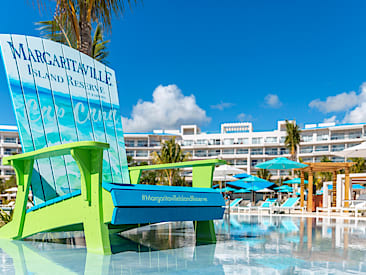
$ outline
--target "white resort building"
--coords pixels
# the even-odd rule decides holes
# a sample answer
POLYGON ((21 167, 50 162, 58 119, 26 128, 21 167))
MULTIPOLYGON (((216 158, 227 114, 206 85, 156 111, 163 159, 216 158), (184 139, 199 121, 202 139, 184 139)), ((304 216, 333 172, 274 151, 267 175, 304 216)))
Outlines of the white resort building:
POLYGON ((0 179, 3 180, 9 179, 12 175, 16 175, 12 167, 10 166, 3 166, 2 163, 2 159, 3 157, 19 153, 23 152, 22 151, 22 150, 18 134, 18 130, 16 126, 2 125, 0 125, 0 179))
MULTIPOLYGON (((289 151, 284 144, 286 133, 285 121, 277 121, 277 129, 270 131, 253 131, 253 124, 249 122, 235 123, 227 123, 221 124, 221 131, 217 133, 202 132, 197 125, 182 125, 179 130, 155 130, 150 133, 125 133, 125 140, 127 155, 131 156, 137 162, 151 162, 151 152, 159 150, 162 141, 175 137, 177 142, 182 145, 183 150, 190 152, 193 160, 216 158, 221 158, 232 164, 244 169, 249 173, 255 173, 256 169, 253 167, 257 164, 279 156, 290 157, 289 151)), ((346 159, 334 155, 333 153, 357 145, 366 140, 366 124, 347 124, 337 125, 334 123, 320 123, 318 124, 307 124, 301 131, 301 141, 298 156, 305 162, 320 162, 323 156, 327 156, 331 160, 335 162, 342 162, 346 159)), ((279 175, 277 171, 271 171, 272 175, 279 175)), ((281 171, 281 175, 286 175, 289 171, 281 171)))
MULTIPOLYGON (((151 163, 153 151, 159 151, 162 141, 175 137, 177 142, 181 145, 183 149, 191 154, 193 160, 220 158, 243 169, 252 174, 256 172, 254 165, 279 156, 290 157, 289 151, 284 144, 286 134, 285 121, 277 121, 277 129, 270 131, 253 131, 253 123, 247 122, 221 124, 221 131, 216 133, 202 132, 197 125, 182 125, 179 130, 155 130, 150 133, 125 133, 125 140, 127 155, 133 157, 134 161, 151 163)), ((366 140, 366 123, 358 124, 347 124, 337 125, 333 123, 320 123, 318 124, 306 124, 301 133, 301 142, 298 155, 305 162, 319 162, 323 156, 328 156, 333 162, 344 162, 344 158, 336 157, 333 153, 359 144, 366 140)), ((0 158, 21 152, 21 147, 16 126, 0 126, 0 158)), ((15 173, 12 167, 0 165, 0 179, 6 179, 15 173)), ((287 175, 289 171, 281 171, 281 175, 287 175)), ((271 171, 272 175, 279 175, 277 171, 271 171)))

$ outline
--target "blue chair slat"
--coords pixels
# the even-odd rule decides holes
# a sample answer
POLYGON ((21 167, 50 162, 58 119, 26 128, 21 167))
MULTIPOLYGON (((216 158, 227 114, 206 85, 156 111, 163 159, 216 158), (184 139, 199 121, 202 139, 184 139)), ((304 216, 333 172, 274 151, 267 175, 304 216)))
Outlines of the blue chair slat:
POLYGON ((291 198, 287 199, 283 205, 280 207, 292 207, 296 204, 299 199, 300 198, 291 198))
POLYGON ((56 197, 57 198, 52 199, 40 204, 34 206, 28 209, 27 209, 26 213, 28 213, 32 211, 34 211, 43 207, 51 205, 61 201, 66 200, 72 197, 74 197, 81 194, 81 190, 77 190, 77 191, 72 192, 65 195, 56 197))
POLYGON ((155 208, 151 207, 125 208, 115 207, 112 218, 112 224, 116 225, 127 224, 154 223, 160 222, 175 221, 192 221, 190 220, 202 221, 216 219, 221 219, 225 209, 221 207, 208 207, 204 209, 201 207, 171 207, 155 208))

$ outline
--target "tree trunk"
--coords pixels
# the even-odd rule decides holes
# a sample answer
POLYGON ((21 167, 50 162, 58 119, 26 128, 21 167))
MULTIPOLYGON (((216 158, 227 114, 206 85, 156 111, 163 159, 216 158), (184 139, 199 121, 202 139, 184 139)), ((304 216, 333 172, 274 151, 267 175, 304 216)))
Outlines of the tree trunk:
POLYGON ((92 37, 91 33, 92 29, 91 22, 87 22, 86 10, 88 9, 84 8, 81 12, 80 15, 80 19, 79 23, 80 29, 80 47, 79 51, 90 56, 91 56, 92 50, 92 37))

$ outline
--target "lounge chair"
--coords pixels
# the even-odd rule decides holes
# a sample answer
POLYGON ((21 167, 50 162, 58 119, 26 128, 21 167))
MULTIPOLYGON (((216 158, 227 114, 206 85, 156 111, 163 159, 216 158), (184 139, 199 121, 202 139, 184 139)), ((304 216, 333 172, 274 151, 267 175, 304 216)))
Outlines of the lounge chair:
POLYGON ((230 202, 229 208, 231 212, 234 212, 236 210, 238 212, 240 202, 244 199, 240 198, 237 198, 230 202))
POLYGON ((277 199, 275 198, 267 198, 258 209, 258 210, 261 215, 263 211, 268 211, 269 215, 272 211, 271 211, 275 205, 277 201, 277 199))
POLYGON ((274 213, 284 213, 287 209, 289 214, 291 213, 291 210, 299 210, 304 211, 305 209, 305 207, 301 207, 296 205, 298 204, 300 199, 299 197, 294 197, 296 198, 288 198, 283 204, 278 207, 274 207, 273 210, 274 213))
POLYGON ((212 219, 221 219, 224 212, 224 201, 221 194, 211 188, 214 168, 226 162, 219 160, 207 160, 133 167, 128 168, 114 71, 104 65, 77 51, 61 44, 40 38, 16 35, 0 35, 1 52, 4 62, 24 154, 10 156, 3 159, 3 165, 12 165, 16 173, 18 188, 15 207, 12 221, 0 229, 0 238, 22 239, 40 232, 71 231, 84 230, 87 251, 102 254, 112 254, 112 248, 110 235, 145 224, 174 221, 194 221, 197 243, 213 243, 217 240, 212 219), (142 171, 147 170, 186 168, 192 166, 193 172, 192 187, 138 185, 142 171), (26 209, 28 194, 31 187, 35 206, 26 209))

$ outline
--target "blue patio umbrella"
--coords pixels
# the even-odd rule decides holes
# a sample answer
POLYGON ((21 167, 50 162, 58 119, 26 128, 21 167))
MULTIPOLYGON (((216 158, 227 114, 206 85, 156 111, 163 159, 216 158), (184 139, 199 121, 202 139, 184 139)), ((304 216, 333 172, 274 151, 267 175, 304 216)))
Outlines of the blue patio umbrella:
POLYGON ((264 169, 286 170, 289 169, 304 168, 308 166, 308 165, 290 160, 286 158, 282 157, 278 157, 278 158, 273 159, 256 165, 255 168, 264 169))
POLYGON ((251 192, 247 189, 241 188, 243 189, 240 189, 233 192, 235 193, 249 193, 251 192))
MULTIPOLYGON (((366 188, 359 184, 352 184, 352 189, 355 190, 359 190, 364 189, 366 188)), ((333 185, 331 184, 329 185, 328 186, 328 190, 332 190, 333 189, 333 185)))
MULTIPOLYGON (((264 169, 280 170, 284 170, 300 168, 304 168, 308 166, 308 165, 290 160, 286 158, 282 157, 278 157, 278 158, 273 159, 256 165, 255 168, 264 169)), ((280 178, 280 186, 281 184, 281 176, 280 178)))
POLYGON ((233 192, 237 190, 235 189, 230 187, 226 187, 222 189, 224 192, 233 192))
MULTIPOLYGON (((301 184, 301 179, 299 178, 293 178, 293 179, 285 181, 282 183, 289 184, 301 184)), ((309 182, 306 180, 304 180, 304 184, 306 184, 309 182)))
POLYGON ((264 179, 262 179, 258 177, 250 175, 250 176, 247 177, 240 180, 238 180, 244 183, 248 183, 249 185, 248 187, 244 187, 252 191, 252 201, 253 199, 253 192, 256 191, 257 191, 270 186, 274 184, 264 179))
POLYGON ((242 173, 238 174, 232 176, 239 179, 241 179, 251 176, 249 174, 245 173, 242 173))

